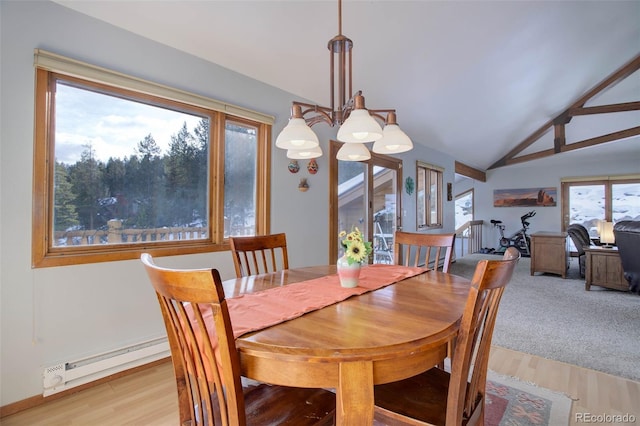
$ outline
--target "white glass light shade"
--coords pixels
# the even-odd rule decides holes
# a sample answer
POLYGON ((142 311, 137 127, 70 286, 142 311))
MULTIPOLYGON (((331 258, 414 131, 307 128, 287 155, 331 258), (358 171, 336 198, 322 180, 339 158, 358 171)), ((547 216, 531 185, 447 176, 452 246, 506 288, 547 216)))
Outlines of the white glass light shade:
POLYGON ((291 118, 289 122, 279 134, 276 140, 276 147, 283 149, 310 149, 319 146, 319 141, 317 136, 309 126, 308 126, 303 118, 291 118))
POLYGON ((339 150, 336 155, 336 159, 344 161, 362 161, 370 159, 371 155, 369 151, 365 145, 361 143, 345 143, 339 150))
POLYGON ((307 149, 287 149, 287 158, 294 159, 308 159, 321 157, 323 153, 319 145, 313 148, 307 149))
POLYGON ((601 244, 608 245, 612 245, 615 241, 615 236, 613 232, 613 223, 611 222, 603 222, 602 225, 600 236, 600 240, 601 244))
POLYGON ((405 132, 401 130, 397 124, 387 124, 383 130, 383 136, 375 142, 372 148, 373 152, 377 153, 386 154, 400 153, 408 151, 412 149, 413 145, 411 140, 405 132))
POLYGON ((363 143, 376 141, 382 137, 382 128, 366 109, 356 109, 350 112, 349 118, 340 126, 337 135, 337 139, 342 142, 351 143, 363 143))

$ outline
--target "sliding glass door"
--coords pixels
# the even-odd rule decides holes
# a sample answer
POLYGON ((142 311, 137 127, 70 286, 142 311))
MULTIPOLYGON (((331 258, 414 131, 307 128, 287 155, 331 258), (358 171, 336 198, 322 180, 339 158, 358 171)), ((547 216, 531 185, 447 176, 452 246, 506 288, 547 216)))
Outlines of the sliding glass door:
POLYGON ((399 228, 400 214, 398 207, 398 200, 400 192, 398 185, 399 180, 398 175, 399 171, 393 163, 387 164, 379 159, 373 159, 373 178, 372 199, 373 219, 372 223, 373 229, 373 234, 372 239, 374 250, 373 263, 393 263, 393 238, 395 230, 399 228))
POLYGON ((365 162, 352 162, 338 161, 335 156, 341 144, 332 141, 330 150, 331 162, 330 194, 331 200, 330 215, 331 219, 330 230, 332 237, 330 241, 330 258, 333 262, 342 254, 338 239, 338 233, 343 230, 348 232, 354 227, 358 227, 373 245, 374 249, 373 263, 393 263, 393 234, 400 226, 401 215, 400 194, 400 184, 402 180, 402 161, 397 159, 372 153, 372 158, 365 162))

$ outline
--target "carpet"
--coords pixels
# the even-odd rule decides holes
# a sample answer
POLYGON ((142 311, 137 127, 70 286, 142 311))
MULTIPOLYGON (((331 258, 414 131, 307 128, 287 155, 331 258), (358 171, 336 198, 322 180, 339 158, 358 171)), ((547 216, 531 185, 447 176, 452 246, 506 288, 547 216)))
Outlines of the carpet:
MULTIPOLYGON (((489 370, 486 389, 485 412, 485 426, 555 426, 568 425, 571 411, 571 399, 563 394, 544 389, 508 376, 501 375, 489 370)), ((387 426, 382 422, 374 420, 374 426, 387 426)))
MULTIPOLYGON (((492 341, 494 345, 603 372, 636 381, 640 379, 640 296, 629 293, 594 286, 587 292, 584 287, 584 278, 580 278, 577 259, 572 257, 566 280, 554 274, 530 274, 530 258, 521 258, 511 281, 504 292, 499 309, 492 341)), ((482 259, 495 259, 499 256, 484 254, 472 254, 457 259, 450 267, 449 273, 470 278, 478 261, 482 259)))

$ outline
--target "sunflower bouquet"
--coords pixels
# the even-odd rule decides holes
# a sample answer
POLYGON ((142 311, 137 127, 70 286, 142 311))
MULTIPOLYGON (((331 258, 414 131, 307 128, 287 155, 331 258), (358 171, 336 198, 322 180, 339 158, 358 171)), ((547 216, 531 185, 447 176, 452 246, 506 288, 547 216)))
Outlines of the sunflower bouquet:
POLYGON ((339 232, 339 237, 341 240, 341 244, 345 251, 345 256, 349 265, 356 263, 362 263, 366 261, 373 251, 371 242, 365 242, 362 233, 357 227, 354 227, 350 233, 343 231, 339 232))

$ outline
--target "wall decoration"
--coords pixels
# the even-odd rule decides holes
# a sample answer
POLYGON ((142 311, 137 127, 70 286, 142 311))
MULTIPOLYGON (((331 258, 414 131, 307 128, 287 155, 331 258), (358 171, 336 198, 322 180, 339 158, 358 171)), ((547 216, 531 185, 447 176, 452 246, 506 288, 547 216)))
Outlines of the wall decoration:
POLYGON ((448 182, 450 183, 447 183, 447 201, 452 201, 453 197, 452 196, 452 183, 448 182))
POLYGON ((309 160, 307 167, 308 172, 313 175, 317 173, 318 169, 318 165, 315 159, 316 158, 309 160))
POLYGON ((414 190, 414 182, 412 178, 410 176, 406 178, 405 183, 405 190, 408 195, 412 195, 412 194, 414 190))
POLYGON ((553 187, 549 187, 545 188, 510 189, 504 189, 494 190, 494 207, 518 207, 522 206, 531 207, 529 206, 545 207, 556 206, 557 194, 557 188, 553 187))
POLYGON ((298 190, 302 192, 306 192, 309 188, 309 186, 306 178, 301 178, 298 186, 298 190))
POLYGON ((297 160, 291 160, 288 165, 288 169, 290 172, 295 174, 296 173, 299 171, 299 165, 297 160))

